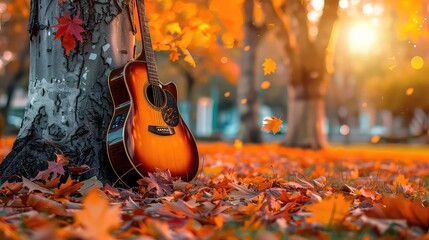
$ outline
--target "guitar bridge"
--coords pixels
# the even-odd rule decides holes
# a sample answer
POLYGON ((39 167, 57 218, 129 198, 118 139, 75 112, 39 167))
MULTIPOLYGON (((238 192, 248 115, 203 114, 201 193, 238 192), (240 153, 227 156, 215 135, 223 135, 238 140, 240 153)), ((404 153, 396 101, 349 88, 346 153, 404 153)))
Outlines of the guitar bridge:
POLYGON ((162 126, 155 126, 149 125, 148 128, 149 131, 153 133, 158 135, 165 136, 174 135, 175 133, 175 132, 174 128, 162 126))

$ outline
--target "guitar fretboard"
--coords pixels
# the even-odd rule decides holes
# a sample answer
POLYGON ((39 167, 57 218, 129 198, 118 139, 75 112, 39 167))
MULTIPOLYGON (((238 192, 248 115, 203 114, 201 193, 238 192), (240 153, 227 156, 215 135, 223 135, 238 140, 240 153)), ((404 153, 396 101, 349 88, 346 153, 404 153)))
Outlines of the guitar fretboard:
MULTIPOLYGON (((139 17, 141 17, 144 19, 140 19, 140 23, 141 22, 143 26, 140 26, 140 28, 142 35, 143 46, 143 50, 145 54, 146 61, 149 78, 149 82, 153 84, 159 84, 159 79, 158 75, 156 62, 154 50, 153 50, 149 27, 148 22, 146 11, 144 6, 140 7, 139 5, 138 7, 140 12, 139 17)), ((143 0, 141 1, 137 1, 137 4, 143 3, 143 0)))

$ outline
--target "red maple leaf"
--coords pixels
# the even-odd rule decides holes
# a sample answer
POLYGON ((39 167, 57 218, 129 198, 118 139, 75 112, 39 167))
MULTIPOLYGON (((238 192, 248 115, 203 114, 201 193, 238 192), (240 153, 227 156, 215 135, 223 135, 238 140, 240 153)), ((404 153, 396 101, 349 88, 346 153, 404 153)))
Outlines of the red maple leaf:
POLYGON ((63 17, 56 18, 58 22, 59 23, 52 27, 58 28, 58 29, 55 35, 55 40, 61 38, 62 38, 62 45, 63 47, 66 51, 66 56, 75 46, 76 40, 83 42, 83 39, 81 33, 85 31, 85 29, 81 26, 84 22, 79 18, 79 14, 73 17, 73 20, 71 17, 68 13, 64 13, 63 17))

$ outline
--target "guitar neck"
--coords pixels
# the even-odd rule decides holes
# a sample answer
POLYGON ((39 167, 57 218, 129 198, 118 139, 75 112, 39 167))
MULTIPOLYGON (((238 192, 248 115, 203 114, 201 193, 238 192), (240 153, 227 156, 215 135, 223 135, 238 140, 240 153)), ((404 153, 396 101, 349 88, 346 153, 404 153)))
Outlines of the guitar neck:
POLYGON ((138 59, 145 59, 146 61, 147 69, 149 77, 149 82, 155 84, 160 84, 158 75, 156 62, 155 55, 152 44, 146 11, 144 4, 144 0, 137 0, 137 7, 140 25, 140 29, 143 46, 142 52, 138 59))

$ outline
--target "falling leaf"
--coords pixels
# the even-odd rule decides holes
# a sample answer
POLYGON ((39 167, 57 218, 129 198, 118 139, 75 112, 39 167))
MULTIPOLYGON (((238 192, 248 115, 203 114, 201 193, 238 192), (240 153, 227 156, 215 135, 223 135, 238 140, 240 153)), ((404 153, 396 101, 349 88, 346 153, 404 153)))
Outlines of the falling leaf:
POLYGON ((85 30, 82 26, 84 22, 79 18, 79 15, 74 16, 72 20, 71 16, 65 12, 63 17, 56 18, 58 23, 52 27, 59 28, 55 34, 55 39, 59 39, 62 38, 62 45, 66 52, 67 56, 71 50, 75 47, 76 40, 82 42, 83 40, 81 33, 85 31, 85 30))
POLYGON ((242 100, 241 98, 241 104, 243 105, 247 103, 248 99, 247 98, 243 98, 242 100))
POLYGON ((263 81, 260 86, 262 90, 263 88, 264 90, 269 88, 271 85, 272 84, 268 81, 263 81))
POLYGON ((118 205, 110 207, 109 202, 106 198, 102 197, 101 191, 97 189, 92 189, 88 194, 83 201, 83 209, 79 211, 74 212, 74 217, 77 225, 81 225, 84 229, 87 236, 91 239, 114 239, 111 234, 111 232, 119 227, 121 222, 120 217, 120 206, 118 205))
POLYGON ((379 142, 381 140, 381 136, 377 135, 376 135, 372 137, 370 141, 371 141, 371 143, 375 144, 379 142))
POLYGON ((169 59, 173 62, 177 62, 175 61, 179 60, 179 58, 181 54, 176 50, 177 51, 171 51, 169 54, 169 59))
POLYGON ((407 96, 411 96, 414 92, 414 88, 411 87, 406 90, 406 94, 407 96))
POLYGON ((279 132, 282 126, 283 122, 282 120, 274 116, 270 116, 272 117, 265 117, 263 121, 263 125, 262 130, 266 131, 268 134, 271 130, 272 131, 274 135, 278 132, 279 132))
POLYGON ((246 52, 250 50, 252 48, 248 45, 246 45, 243 50, 246 52))
POLYGON ((273 73, 275 72, 277 67, 277 63, 270 58, 266 58, 263 64, 262 65, 264 69, 264 75, 268 75, 273 73))
POLYGON ((230 97, 231 93, 229 92, 225 92, 224 95, 224 97, 227 97, 225 98, 230 97))
POLYGON ((388 70, 392 70, 391 71, 397 67, 397 65, 395 64, 394 65, 390 65, 388 68, 390 69, 388 70))
POLYGON ((333 196, 327 199, 324 199, 320 202, 310 205, 306 206, 306 209, 314 213, 314 215, 306 219, 308 223, 316 222, 323 223, 326 227, 340 222, 345 218, 348 213, 351 206, 351 202, 345 199, 343 195, 339 194, 340 195, 333 196))

